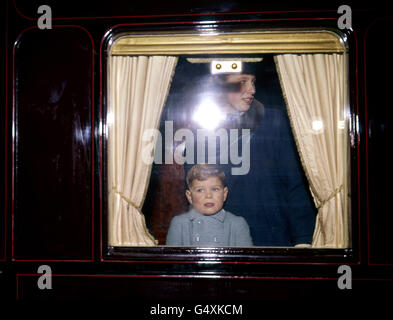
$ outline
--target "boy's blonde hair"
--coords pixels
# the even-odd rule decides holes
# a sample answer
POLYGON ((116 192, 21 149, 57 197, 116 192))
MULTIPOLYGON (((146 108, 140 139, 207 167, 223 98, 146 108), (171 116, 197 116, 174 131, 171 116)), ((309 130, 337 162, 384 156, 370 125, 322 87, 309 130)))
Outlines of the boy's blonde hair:
POLYGON ((189 190, 191 187, 192 183, 194 180, 198 180, 202 181, 207 179, 210 177, 218 177, 221 182, 223 186, 223 187, 227 187, 225 174, 224 172, 218 165, 210 164, 196 164, 189 170, 186 177, 186 182, 189 190))

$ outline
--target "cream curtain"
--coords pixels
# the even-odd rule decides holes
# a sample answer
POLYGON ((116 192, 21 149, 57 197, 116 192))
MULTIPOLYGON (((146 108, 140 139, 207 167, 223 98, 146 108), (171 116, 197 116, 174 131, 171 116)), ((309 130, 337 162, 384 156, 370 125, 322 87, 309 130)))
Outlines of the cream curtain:
POLYGON ((304 54, 300 55, 284 54, 275 57, 282 88, 286 101, 291 124, 302 163, 308 179, 313 197, 318 210, 312 246, 330 248, 344 248, 349 246, 349 207, 350 203, 348 197, 349 184, 347 129, 346 112, 348 105, 345 87, 346 80, 346 73, 344 61, 345 56, 341 54, 304 54))
POLYGON ((142 139, 144 131, 158 128, 160 116, 168 94, 175 67, 178 58, 170 56, 110 56, 108 65, 109 91, 107 122, 108 145, 108 241, 110 246, 155 246, 157 242, 147 229, 141 209, 147 191, 152 165, 143 160, 142 152, 149 142, 142 139))

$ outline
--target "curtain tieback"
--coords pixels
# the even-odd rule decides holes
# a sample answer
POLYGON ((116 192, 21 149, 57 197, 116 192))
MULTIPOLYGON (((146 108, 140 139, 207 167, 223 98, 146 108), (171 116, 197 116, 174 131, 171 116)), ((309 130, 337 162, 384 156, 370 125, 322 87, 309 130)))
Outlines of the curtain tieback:
POLYGON ((328 202, 335 197, 336 197, 337 194, 341 192, 343 188, 343 184, 342 184, 332 192, 327 199, 323 200, 317 208, 318 209, 320 209, 322 207, 328 202))
POLYGON ((138 210, 140 210, 139 205, 138 205, 134 202, 126 197, 123 193, 119 191, 114 187, 112 187, 111 191, 115 193, 117 195, 129 205, 127 206, 132 206, 138 210))

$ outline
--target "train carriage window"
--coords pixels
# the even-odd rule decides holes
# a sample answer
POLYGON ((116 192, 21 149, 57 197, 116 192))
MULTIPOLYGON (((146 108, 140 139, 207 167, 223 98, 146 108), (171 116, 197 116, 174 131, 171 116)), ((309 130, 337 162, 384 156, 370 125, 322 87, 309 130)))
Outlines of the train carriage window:
POLYGON ((347 50, 345 43, 337 33, 322 30, 294 31, 259 31, 253 30, 222 33, 194 33, 120 34, 110 42, 107 60, 107 95, 105 113, 108 246, 113 247, 188 246, 211 247, 281 247, 346 248, 351 247, 350 230, 350 117, 348 97, 347 50))

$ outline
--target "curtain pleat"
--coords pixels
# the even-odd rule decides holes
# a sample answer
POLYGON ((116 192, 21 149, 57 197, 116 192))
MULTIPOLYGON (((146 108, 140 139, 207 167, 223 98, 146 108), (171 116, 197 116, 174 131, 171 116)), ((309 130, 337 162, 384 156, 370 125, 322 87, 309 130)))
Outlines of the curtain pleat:
POLYGON ((142 139, 143 133, 147 130, 158 129, 160 117, 166 100, 177 61, 177 57, 165 56, 139 56, 135 57, 123 56, 111 56, 109 60, 108 75, 109 90, 107 124, 108 136, 108 241, 110 246, 152 246, 157 244, 156 240, 147 229, 144 216, 141 210, 148 186, 152 165, 143 160, 142 154, 147 142, 142 139))
POLYGON ((349 246, 349 212, 348 145, 347 141, 348 123, 346 118, 347 98, 344 87, 344 56, 340 54, 304 54, 300 55, 284 54, 275 57, 277 69, 282 87, 293 132, 304 170, 308 179, 311 191, 318 211, 312 246, 315 247, 344 248, 349 246))

